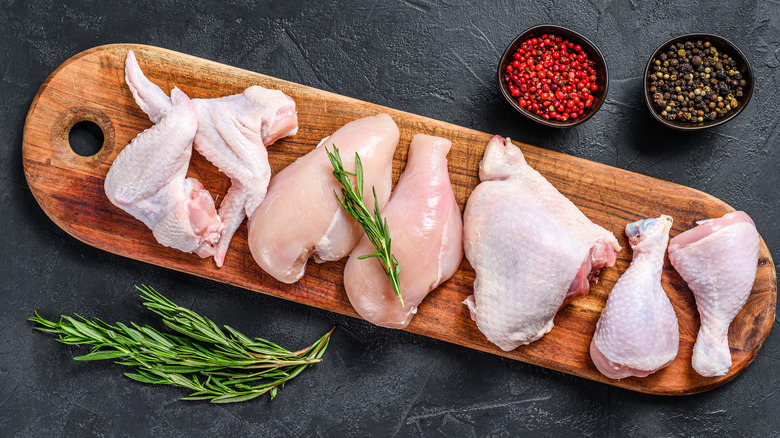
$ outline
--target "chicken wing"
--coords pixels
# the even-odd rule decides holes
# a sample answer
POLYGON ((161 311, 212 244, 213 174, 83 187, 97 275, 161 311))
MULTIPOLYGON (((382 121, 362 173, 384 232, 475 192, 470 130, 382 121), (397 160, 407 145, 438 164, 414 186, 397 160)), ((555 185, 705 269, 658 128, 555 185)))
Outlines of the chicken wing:
POLYGON ((196 179, 186 177, 192 150, 192 144, 197 127, 197 117, 193 103, 183 92, 174 87, 171 94, 171 106, 160 118, 157 124, 140 134, 117 156, 108 172, 104 185, 105 192, 111 202, 148 226, 159 243, 187 252, 195 252, 205 258, 214 254, 213 246, 219 238, 222 227, 211 196, 196 179))
MULTIPOLYGON (((193 99, 198 119, 198 127, 194 142, 195 149, 231 179, 232 185, 220 204, 219 215, 224 225, 214 256, 217 266, 222 266, 228 247, 235 232, 246 217, 251 215, 265 197, 271 174, 266 147, 280 138, 297 134, 297 116, 293 99, 278 90, 271 90, 252 85, 242 93, 215 99, 193 99)), ((171 101, 162 90, 145 77, 132 51, 128 51, 125 69, 126 81, 137 103, 153 122, 157 123, 171 107, 171 101)))

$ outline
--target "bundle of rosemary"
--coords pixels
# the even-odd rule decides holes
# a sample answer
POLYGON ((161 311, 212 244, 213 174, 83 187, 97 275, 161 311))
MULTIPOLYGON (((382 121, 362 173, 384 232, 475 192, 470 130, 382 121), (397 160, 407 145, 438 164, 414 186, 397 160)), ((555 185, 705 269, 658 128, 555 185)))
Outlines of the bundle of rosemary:
POLYGON ((189 389, 193 392, 181 400, 209 400, 213 403, 230 403, 250 400, 266 393, 273 399, 279 388, 313 364, 319 362, 327 347, 333 329, 308 348, 295 352, 291 352, 269 341, 258 338, 251 339, 226 324, 222 330, 212 321, 172 302, 148 286, 137 287, 141 292, 145 307, 161 316, 165 325, 184 336, 161 332, 147 325, 142 327, 134 323, 130 326, 120 323, 112 326, 96 318, 90 320, 79 315, 75 318, 63 315, 58 322, 48 320, 36 314, 28 319, 41 325, 35 329, 60 335, 57 341, 71 345, 93 345, 90 354, 75 357, 74 360, 115 360, 117 364, 136 367, 135 372, 123 374, 127 377, 145 383, 173 385, 189 389))

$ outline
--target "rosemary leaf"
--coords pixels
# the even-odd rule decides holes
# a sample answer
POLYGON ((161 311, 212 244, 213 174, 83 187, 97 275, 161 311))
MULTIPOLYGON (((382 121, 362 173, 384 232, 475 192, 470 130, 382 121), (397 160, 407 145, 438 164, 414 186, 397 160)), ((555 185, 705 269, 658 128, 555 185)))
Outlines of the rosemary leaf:
POLYGON ((95 352, 85 355, 73 357, 74 360, 82 361, 99 360, 114 359, 124 357, 125 353, 121 351, 108 351, 104 352, 95 352))
POLYGON ((158 378, 151 378, 141 374, 137 373, 124 373, 125 376, 134 380, 144 383, 157 384, 161 384, 165 382, 158 378))

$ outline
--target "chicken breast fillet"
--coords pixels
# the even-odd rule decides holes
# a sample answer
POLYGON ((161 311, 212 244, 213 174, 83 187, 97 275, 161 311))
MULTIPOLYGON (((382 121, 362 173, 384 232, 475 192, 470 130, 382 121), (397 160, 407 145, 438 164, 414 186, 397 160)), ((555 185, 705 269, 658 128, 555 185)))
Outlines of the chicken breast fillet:
POLYGON ((679 327, 674 309, 661 283, 665 255, 673 218, 663 214, 660 218, 640 220, 626 225, 626 232, 633 251, 633 261, 611 290, 596 327, 590 348, 591 358, 600 372, 609 378, 618 379, 632 376, 645 377, 671 364, 679 350, 679 327))
POLYGON ((333 169, 325 150, 326 146, 332 153, 334 145, 339 149, 344 168, 351 171, 355 170, 355 153, 359 154, 364 170, 364 194, 366 205, 374 206, 374 198, 371 188, 375 187, 380 209, 387 203, 391 191, 392 161, 399 138, 398 127, 388 114, 381 114, 349 122, 324 140, 312 151, 295 161, 272 178, 265 198, 249 220, 249 244, 252 255, 261 268, 278 280, 287 283, 294 283, 303 276, 308 258, 313 257, 316 262, 338 260, 349 253, 364 233, 359 224, 339 205, 334 192, 341 193, 341 186, 332 173, 333 169))
POLYGON ((729 325, 745 304, 751 292, 756 275, 760 246, 760 237, 753 222, 746 213, 738 211, 729 213, 718 219, 701 221, 697 227, 680 234, 670 241, 669 256, 671 263, 688 285, 694 295, 699 313, 701 324, 692 355, 692 366, 701 376, 710 377, 726 375, 732 363, 728 340, 729 325))
POLYGON ((412 139, 406 167, 390 197, 388 204, 382 210, 382 215, 387 221, 392 239, 391 249, 401 268, 399 277, 404 306, 400 302, 377 258, 358 259, 362 256, 372 254, 376 251, 365 234, 351 253, 344 272, 344 284, 351 303, 360 316, 375 324, 391 328, 403 328, 408 325, 425 296, 455 273, 463 257, 462 240, 462 220, 449 177, 446 157, 451 147, 451 142, 443 138, 418 134, 412 139))
POLYGON ((614 265, 620 247, 613 234, 592 222, 540 174, 527 164, 521 151, 508 140, 495 135, 487 145, 479 170, 481 183, 475 188, 468 200, 464 215, 464 241, 465 255, 475 270, 474 294, 464 301, 479 329, 492 342, 507 352, 540 338, 552 329, 554 315, 569 300, 588 293, 588 280, 595 277, 602 268, 614 265))

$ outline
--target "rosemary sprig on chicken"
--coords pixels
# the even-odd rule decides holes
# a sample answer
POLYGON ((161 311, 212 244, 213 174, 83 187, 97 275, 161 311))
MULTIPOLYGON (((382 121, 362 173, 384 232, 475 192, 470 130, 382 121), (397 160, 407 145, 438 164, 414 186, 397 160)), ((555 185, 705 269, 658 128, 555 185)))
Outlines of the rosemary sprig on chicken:
POLYGON ((400 287, 399 273, 400 269, 398 262, 391 252, 391 237, 387 222, 381 214, 375 188, 372 187, 374 198, 374 209, 373 216, 366 205, 363 195, 363 168, 359 155, 355 153, 355 173, 349 172, 344 169, 338 148, 333 144, 333 153, 325 149, 333 168, 333 175, 343 187, 341 199, 335 191, 333 192, 341 206, 351 216, 356 219, 366 233, 376 252, 358 257, 359 259, 376 258, 391 283, 392 287, 402 306, 404 305, 400 287), (350 176, 355 177, 356 183, 354 187, 350 176))

